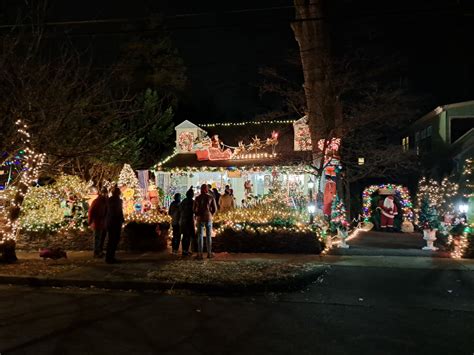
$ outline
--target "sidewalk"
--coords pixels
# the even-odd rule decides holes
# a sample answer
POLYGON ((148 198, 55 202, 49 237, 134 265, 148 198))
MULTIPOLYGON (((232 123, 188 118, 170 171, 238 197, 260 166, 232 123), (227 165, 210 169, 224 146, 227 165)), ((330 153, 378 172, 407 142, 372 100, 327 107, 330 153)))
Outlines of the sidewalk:
POLYGON ((112 289, 137 290, 160 290, 181 289, 210 292, 227 292, 286 291, 297 289, 315 281, 331 266, 447 270, 474 271, 474 259, 457 259, 401 256, 365 256, 262 254, 240 254, 218 253, 214 259, 199 261, 192 258, 185 258, 173 256, 166 252, 137 254, 118 253, 118 257, 123 263, 110 265, 106 264, 103 259, 93 259, 90 252, 68 252, 68 259, 52 260, 42 260, 36 252, 17 252, 19 260, 16 264, 0 264, 0 284, 17 284, 35 286, 55 286, 92 287, 112 289))

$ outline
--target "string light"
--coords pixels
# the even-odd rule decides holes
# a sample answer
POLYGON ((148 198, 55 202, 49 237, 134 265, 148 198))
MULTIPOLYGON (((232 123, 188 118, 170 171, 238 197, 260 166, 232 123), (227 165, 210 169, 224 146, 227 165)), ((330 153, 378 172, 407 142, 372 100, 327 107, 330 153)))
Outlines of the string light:
POLYGON ((30 232, 58 232, 70 230, 86 230, 87 226, 87 202, 91 185, 83 181, 78 176, 64 175, 60 175, 53 184, 42 186, 34 186, 29 189, 22 204, 22 210, 18 221, 21 229, 30 232))
POLYGON ((403 219, 406 220, 413 221, 414 216, 413 209, 413 205, 410 196, 409 190, 405 187, 401 185, 389 184, 382 184, 378 185, 372 185, 366 188, 363 192, 363 214, 365 221, 368 221, 371 216, 372 210, 371 212, 372 197, 375 192, 380 189, 387 189, 392 190, 399 195, 400 199, 401 206, 403 214, 403 219))
POLYGON ((418 225, 418 220, 423 199, 427 196, 430 206, 436 206, 437 211, 443 216, 447 214, 453 215, 455 214, 454 207, 454 200, 458 194, 459 189, 459 185, 452 182, 446 177, 439 183, 433 179, 427 179, 424 177, 418 182, 418 188, 417 201, 415 210, 416 216, 416 222, 418 225))
POLYGON ((40 170, 44 163, 46 156, 45 154, 35 152, 30 146, 30 134, 28 131, 28 126, 19 119, 15 123, 20 139, 20 144, 25 148, 21 149, 24 153, 24 161, 17 186, 11 186, 10 201, 4 201, 4 208, 1 209, 2 219, 6 221, 5 225, 3 226, 2 241, 11 240, 16 240, 18 234, 20 230, 20 226, 17 216, 13 217, 9 214, 9 210, 18 209, 20 214, 21 212, 22 203, 30 187, 37 181, 40 170))
POLYGON ((202 128, 211 128, 220 126, 225 127, 234 127, 250 125, 258 125, 279 124, 292 124, 297 121, 295 120, 273 120, 269 121, 256 121, 234 122, 229 122, 213 123, 209 123, 197 124, 202 128))
POLYGON ((463 189, 463 196, 467 198, 471 198, 474 197, 474 182, 472 179, 472 174, 473 164, 474 160, 471 158, 467 158, 464 165, 463 176, 463 182, 464 180, 463 189))
POLYGON ((451 251, 451 257, 454 258, 458 259, 463 257, 468 246, 469 244, 468 235, 466 232, 461 235, 457 241, 453 241, 455 240, 452 235, 448 236, 451 238, 451 242, 454 243, 454 249, 452 253, 451 251))
POLYGON ((193 173, 206 172, 218 172, 222 173, 236 171, 240 171, 243 173, 269 173, 276 172, 282 174, 314 174, 314 168, 308 165, 300 164, 301 165, 287 166, 266 165, 258 166, 247 165, 243 166, 228 166, 224 167, 214 166, 202 166, 198 167, 194 166, 176 167, 168 167, 160 165, 155 166, 154 172, 167 172, 179 175, 188 175, 193 173))
POLYGON ((161 223, 167 223, 171 224, 171 218, 169 215, 161 213, 155 210, 151 210, 143 213, 135 211, 125 216, 125 223, 135 222, 138 223, 156 224, 161 223))

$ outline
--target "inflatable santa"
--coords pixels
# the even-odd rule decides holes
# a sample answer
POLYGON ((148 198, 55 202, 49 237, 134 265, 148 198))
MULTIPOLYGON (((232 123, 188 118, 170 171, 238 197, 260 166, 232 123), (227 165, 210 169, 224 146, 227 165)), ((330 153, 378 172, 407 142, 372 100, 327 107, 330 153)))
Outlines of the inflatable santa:
POLYGON ((396 204, 394 202, 394 197, 390 195, 385 198, 382 206, 381 207, 381 228, 386 229, 384 228, 390 227, 388 228, 393 228, 394 223, 394 219, 395 217, 398 213, 396 204))

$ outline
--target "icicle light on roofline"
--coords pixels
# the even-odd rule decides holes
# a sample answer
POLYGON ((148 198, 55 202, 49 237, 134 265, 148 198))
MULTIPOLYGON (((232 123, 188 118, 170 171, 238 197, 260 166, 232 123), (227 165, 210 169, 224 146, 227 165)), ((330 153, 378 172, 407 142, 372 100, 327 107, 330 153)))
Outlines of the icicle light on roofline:
POLYGON ((231 126, 242 126, 249 125, 254 124, 252 125, 269 124, 292 124, 297 121, 295 120, 273 120, 269 121, 256 121, 234 122, 228 122, 212 123, 208 123, 198 124, 198 126, 203 127, 209 127, 224 126, 222 127, 231 126))
POLYGON ((243 154, 235 155, 230 159, 235 160, 256 159, 269 158, 274 158, 278 155, 275 153, 251 153, 247 154, 243 154))
POLYGON ((178 154, 178 151, 175 149, 172 154, 168 156, 161 161, 157 164, 157 167, 159 167, 166 163, 178 154))

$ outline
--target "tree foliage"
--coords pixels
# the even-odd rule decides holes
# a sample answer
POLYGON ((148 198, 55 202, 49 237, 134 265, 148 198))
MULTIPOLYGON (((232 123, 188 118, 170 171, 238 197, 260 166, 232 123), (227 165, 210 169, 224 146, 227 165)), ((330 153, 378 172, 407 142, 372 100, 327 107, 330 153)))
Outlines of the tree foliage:
MULTIPOLYGON (((168 101, 155 90, 146 90, 137 94, 119 90, 114 86, 116 81, 113 70, 99 73, 92 68, 85 56, 70 45, 56 45, 47 41, 47 33, 41 23, 44 14, 40 13, 27 19, 29 23, 12 28, 10 32, 2 34, 0 45, 0 96, 0 121, 2 128, 0 135, 0 148, 7 159, 21 148, 14 123, 19 119, 29 125, 31 145, 37 152, 47 153, 47 162, 44 166, 46 174, 55 175, 61 172, 76 174, 87 180, 92 179, 97 182, 115 177, 124 162, 129 162, 135 167, 148 167, 157 161, 164 152, 170 135, 173 112, 168 101)), ((169 81, 165 75, 161 80, 155 80, 155 88, 165 91, 178 83, 169 81)), ((168 59, 169 53, 157 53, 154 61, 159 61, 161 56, 168 59)))
POLYGON ((185 87, 187 82, 186 69, 183 62, 176 49, 159 16, 151 15, 146 22, 144 30, 141 35, 137 36, 125 44, 122 49, 122 56, 115 68, 121 80, 135 92, 142 92, 149 88, 157 92, 159 96, 165 99, 167 103, 175 106, 185 87))

